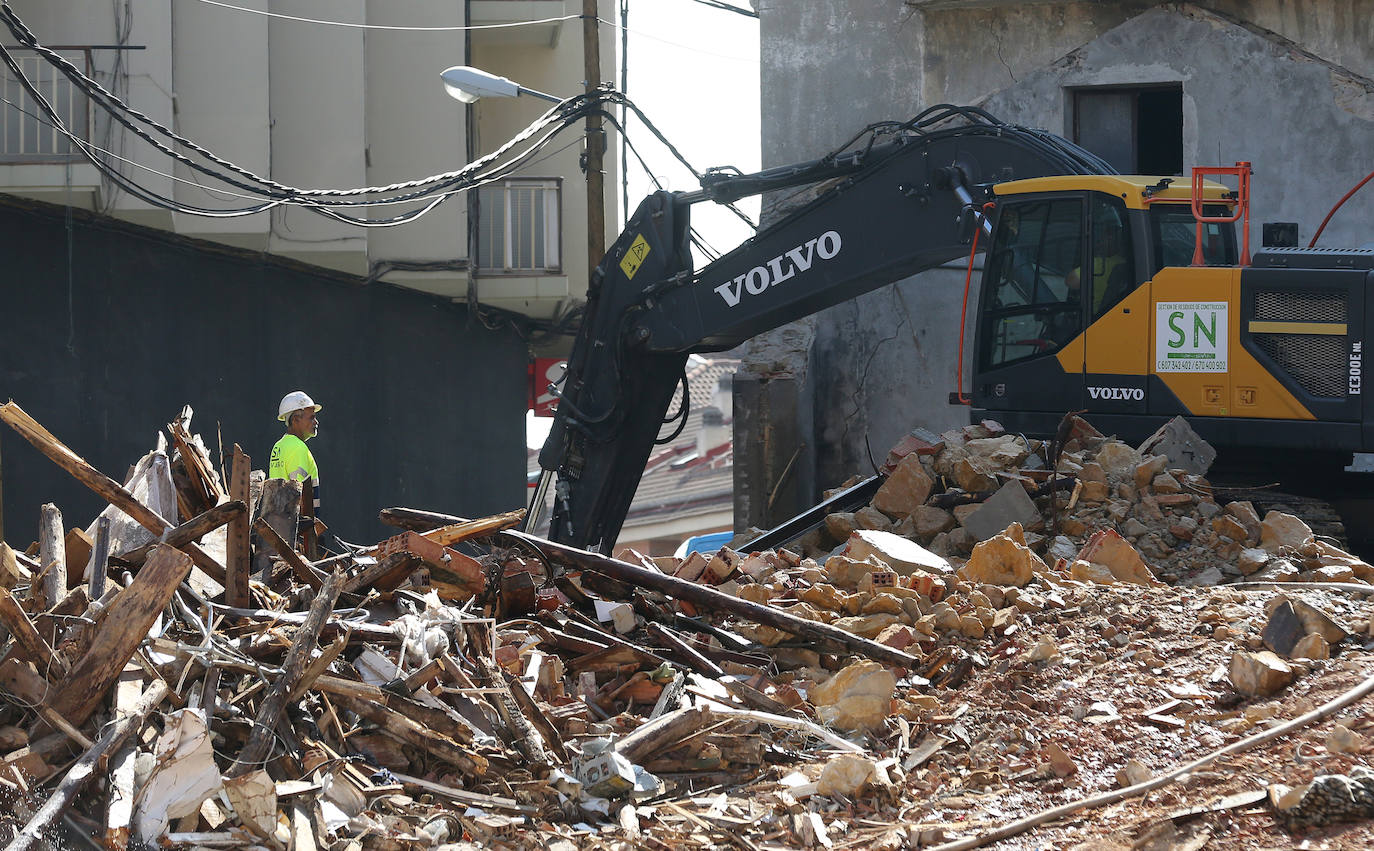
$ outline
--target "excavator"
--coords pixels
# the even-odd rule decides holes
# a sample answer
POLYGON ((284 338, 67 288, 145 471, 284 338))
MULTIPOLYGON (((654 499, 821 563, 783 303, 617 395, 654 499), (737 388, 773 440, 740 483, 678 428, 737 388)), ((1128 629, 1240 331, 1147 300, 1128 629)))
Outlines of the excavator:
POLYGON ((940 105, 906 122, 873 125, 841 149, 820 159, 753 173, 709 171, 698 192, 655 192, 643 200, 592 276, 584 319, 574 340, 552 427, 539 456, 542 473, 524 528, 533 532, 552 488, 548 540, 603 553, 613 546, 661 428, 686 421, 685 401, 668 415, 689 354, 729 350, 755 335, 951 260, 986 252, 976 306, 970 389, 952 392, 950 402, 968 405, 972 421, 993 418, 1013 432, 1049 438, 1068 411, 1080 411, 1101 430, 1137 442, 1178 414, 1223 453, 1255 454, 1266 464, 1300 458, 1302 472, 1343 467, 1354 453, 1374 450, 1374 409, 1363 402, 1362 355, 1374 269, 1374 250, 1267 247, 1249 256, 1249 165, 1194 170, 1192 177, 1122 175, 1100 157, 1050 132, 1005 123, 977 108, 940 105), (793 187, 809 187, 812 197, 733 250, 695 271, 689 250, 690 207, 703 200, 721 203, 793 187))

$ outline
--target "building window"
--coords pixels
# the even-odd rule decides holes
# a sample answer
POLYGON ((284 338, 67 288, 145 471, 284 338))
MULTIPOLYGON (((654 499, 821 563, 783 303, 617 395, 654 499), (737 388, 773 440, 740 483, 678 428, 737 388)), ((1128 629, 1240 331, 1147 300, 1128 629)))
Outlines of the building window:
MULTIPOLYGON (((8 67, 0 67, 0 128, 0 160, 7 163, 28 162, 60 162, 85 158, 75 144, 60 131, 8 67)), ((89 140, 89 107, 87 97, 44 58, 20 48, 10 48, 23 74, 53 108, 72 135, 84 141, 89 140)), ((89 73, 90 68, 88 50, 58 50, 67 61, 89 73)))
POLYGON ((1183 175, 1182 116, 1182 88, 1178 86, 1161 87, 1086 89, 1072 92, 1074 141, 1105 159, 1123 174, 1183 175))
POLYGON ((477 267, 484 273, 538 273, 557 272, 561 269, 560 186, 558 179, 513 179, 498 182, 479 189, 477 267))

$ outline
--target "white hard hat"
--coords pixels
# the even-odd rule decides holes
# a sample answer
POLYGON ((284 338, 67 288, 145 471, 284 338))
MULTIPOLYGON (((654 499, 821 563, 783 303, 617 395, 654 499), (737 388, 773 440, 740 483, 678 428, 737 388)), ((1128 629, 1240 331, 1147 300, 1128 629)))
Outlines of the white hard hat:
POLYGON ((291 391, 280 401, 278 420, 285 421, 292 412, 311 407, 316 412, 322 410, 322 405, 316 404, 304 391, 291 391))

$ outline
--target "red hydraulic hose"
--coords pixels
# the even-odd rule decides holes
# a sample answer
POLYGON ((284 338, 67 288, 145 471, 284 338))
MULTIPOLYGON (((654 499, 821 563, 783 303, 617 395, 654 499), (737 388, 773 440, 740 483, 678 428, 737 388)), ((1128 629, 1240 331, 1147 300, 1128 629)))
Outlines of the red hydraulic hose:
POLYGON ((1340 199, 1326 216, 1310 241, 1308 248, 1314 248, 1318 240, 1324 229, 1330 220, 1343 204, 1374 177, 1374 172, 1371 172, 1340 199))
MULTIPOLYGON (((964 394, 962 388, 962 372, 968 296, 971 285, 971 275, 979 237, 982 227, 980 222, 974 233, 968 263, 961 315, 960 331, 956 369, 956 391, 959 404, 971 405, 971 398, 964 394)), ((995 206, 995 202, 987 202, 983 207, 985 220, 989 210, 995 206)))

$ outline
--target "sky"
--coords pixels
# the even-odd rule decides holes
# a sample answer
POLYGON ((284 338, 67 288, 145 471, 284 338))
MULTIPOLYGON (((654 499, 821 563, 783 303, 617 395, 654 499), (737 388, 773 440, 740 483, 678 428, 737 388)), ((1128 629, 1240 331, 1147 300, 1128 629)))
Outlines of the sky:
MULTIPOLYGON (((760 169, 759 110, 758 19, 688 0, 629 0, 628 96, 700 172, 711 166, 734 166, 747 173, 760 169)), ((698 189, 700 184, 638 122, 629 126, 628 134, 666 189, 683 192, 698 189)), ((751 231, 731 212, 708 202, 693 207, 693 224, 715 250, 722 253, 740 243, 751 231)), ((631 209, 655 187, 631 153, 624 167, 629 180, 631 209)), ((740 204, 752 218, 757 218, 757 198, 740 204)), ((731 0, 732 4, 747 8, 749 0, 731 0)))
MULTIPOLYGON (((625 93, 698 172, 714 166, 733 166, 746 173, 760 169, 758 20, 690 0, 630 0, 628 16, 628 79, 625 93)), ((689 192, 700 187, 695 179, 643 125, 631 116, 627 135, 665 189, 689 192)), ((707 201, 692 207, 692 225, 718 254, 727 252, 749 236, 752 230, 728 210, 707 201)), ((623 166, 629 189, 629 212, 655 188, 651 177, 631 152, 623 166)), ((527 444, 532 448, 541 447, 551 420, 528 415, 527 444)), ((744 199, 738 206, 756 222, 758 199, 744 199)), ((621 46, 620 31, 602 27, 603 39, 614 38, 618 58, 621 46)), ((624 207, 619 183, 607 193, 614 191, 617 209, 624 207)), ((748 8, 750 0, 729 0, 730 4, 748 8)), ((698 254, 697 269, 708 261, 698 254)), ((620 209, 621 225, 628 211, 620 209)))

